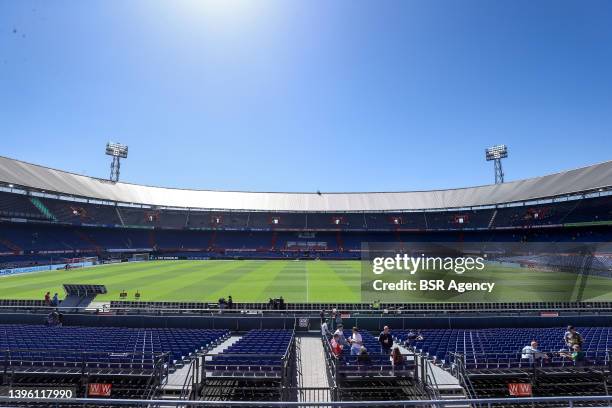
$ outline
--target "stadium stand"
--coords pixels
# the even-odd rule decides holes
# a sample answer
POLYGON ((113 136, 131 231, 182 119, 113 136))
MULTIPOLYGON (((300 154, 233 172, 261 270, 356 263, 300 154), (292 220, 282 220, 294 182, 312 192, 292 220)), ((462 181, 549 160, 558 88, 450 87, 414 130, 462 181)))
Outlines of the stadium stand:
POLYGON ((229 332, 224 330, 178 329, 138 329, 107 327, 50 327, 39 325, 0 325, 0 367, 4 373, 3 382, 14 387, 71 387, 77 396, 83 396, 88 383, 102 383, 111 384, 114 398, 153 398, 169 374, 187 361, 208 350, 228 337, 229 332))
POLYGON ((290 355, 294 332, 287 330, 251 330, 241 338, 238 342, 223 350, 221 354, 212 357, 211 362, 207 364, 207 368, 211 370, 211 377, 262 377, 267 378, 272 377, 279 378, 288 374, 283 372, 287 367, 287 359, 290 355))
MULTIPOLYGON (((21 323, 0 325, 1 385, 70 385, 83 397, 86 383, 112 382, 114 398, 150 398, 160 395, 168 378, 175 375, 182 381, 177 388, 181 398, 218 400, 320 402, 320 396, 303 397, 308 391, 326 393, 322 400, 354 401, 441 398, 432 372, 451 374, 454 393, 470 397, 509 397, 509 384, 529 384, 536 396, 608 395, 612 328, 594 326, 604 323, 612 308, 612 302, 400 303, 293 303, 280 310, 263 303, 235 303, 233 309, 221 311, 207 302, 148 302, 123 298, 101 308, 65 312, 72 327, 35 326, 50 310, 41 300, 1 300, 3 320, 21 323), (349 322, 369 324, 372 330, 392 320, 397 328, 437 318, 430 327, 489 327, 498 324, 515 328, 459 329, 423 329, 423 340, 412 342, 403 370, 392 369, 388 357, 380 353, 377 340, 368 330, 361 331, 371 361, 362 365, 346 349, 339 360, 331 356, 327 339, 318 343, 314 351, 300 348, 300 341, 317 329, 318 310, 336 308, 349 322), (588 326, 579 329, 585 338, 586 363, 577 365, 561 355, 563 329, 551 328, 532 329, 535 323, 558 324, 560 319, 586 319, 588 326), (325 368, 323 385, 310 390, 299 383, 308 351, 321 358, 315 362, 325 368), (519 351, 535 337, 552 358, 532 365, 519 351), (120 326, 162 326, 168 328, 129 328, 120 326)), ((537 178, 489 186, 437 191, 386 193, 255 193, 166 189, 89 178, 0 157, 0 269, 61 263, 91 255, 101 262, 129 261, 135 253, 159 259, 360 259, 362 243, 495 242, 612 242, 612 162, 537 178)), ((582 260, 572 255, 523 255, 498 259, 502 262, 549 267, 553 270, 580 270, 582 260)), ((610 254, 595 254, 589 259, 591 272, 608 276, 612 263, 610 254)), ((406 341, 408 330, 394 329, 393 334, 400 343, 406 341)))
MULTIPOLYGON (((437 330, 420 330, 423 340, 416 340, 412 344, 415 350, 443 363, 452 364, 453 360, 452 355, 459 354, 464 355, 466 368, 510 368, 531 367, 530 361, 521 358, 521 350, 534 339, 538 341, 540 350, 554 354, 545 365, 541 360, 539 364, 551 367, 560 367, 573 366, 574 362, 558 355, 560 349, 567 351, 567 347, 563 341, 564 328, 509 328, 501 329, 462 330, 457 329, 437 330)), ((610 363, 609 356, 607 351, 612 345, 612 328, 606 327, 588 327, 579 330, 585 340, 583 347, 589 365, 598 366, 604 366, 610 363)), ((409 330, 395 330, 391 333, 402 343, 407 342, 409 330)))
MULTIPOLYGON (((394 370, 388 354, 381 353, 380 346, 377 338, 367 331, 360 331, 363 341, 363 345, 367 350, 369 361, 364 363, 358 361, 358 355, 350 355, 350 347, 345 347, 339 359, 334 357, 329 344, 330 338, 324 338, 327 354, 328 361, 335 361, 335 376, 341 376, 345 378, 382 377, 386 377, 413 376, 415 367, 414 360, 408 359, 402 367, 394 370)), ((352 334, 351 330, 344 330, 344 336, 348 339, 352 334)))

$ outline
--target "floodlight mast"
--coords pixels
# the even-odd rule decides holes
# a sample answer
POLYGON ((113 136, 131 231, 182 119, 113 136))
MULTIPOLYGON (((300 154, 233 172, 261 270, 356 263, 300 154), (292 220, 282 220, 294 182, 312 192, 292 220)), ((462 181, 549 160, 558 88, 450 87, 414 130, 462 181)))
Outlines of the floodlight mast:
POLYGON ((501 159, 508 157, 508 151, 506 145, 498 145, 485 149, 485 156, 487 161, 494 161, 495 184, 500 184, 504 182, 504 174, 502 166, 501 159))
POLYGON ((128 147, 129 146, 114 142, 108 142, 106 145, 106 155, 112 156, 113 160, 112 159, 111 165, 110 180, 115 182, 119 182, 120 168, 120 158, 127 158, 128 152, 128 147))

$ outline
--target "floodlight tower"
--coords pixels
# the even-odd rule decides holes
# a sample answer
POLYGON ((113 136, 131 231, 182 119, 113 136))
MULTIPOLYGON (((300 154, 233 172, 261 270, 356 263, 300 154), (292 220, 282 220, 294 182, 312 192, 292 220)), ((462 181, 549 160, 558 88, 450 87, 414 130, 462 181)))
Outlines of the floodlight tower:
POLYGON ((106 154, 113 157, 111 164, 110 181, 119 182, 120 166, 120 158, 127 158, 128 152, 128 147, 129 146, 114 142, 108 142, 106 145, 106 154))
POLYGON ((508 157, 508 151, 506 145, 496 145, 485 150, 486 160, 489 161, 494 161, 495 180, 495 184, 500 184, 504 182, 504 173, 502 167, 501 159, 508 157))

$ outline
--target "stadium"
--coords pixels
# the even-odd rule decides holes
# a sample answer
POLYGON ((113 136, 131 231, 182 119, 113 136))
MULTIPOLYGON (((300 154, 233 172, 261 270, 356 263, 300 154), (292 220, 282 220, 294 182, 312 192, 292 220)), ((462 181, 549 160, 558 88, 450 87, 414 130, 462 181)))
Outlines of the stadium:
MULTIPOLYGON (((3 403, 31 406, 207 406, 505 406, 606 406, 610 404, 612 316, 612 161, 535 178, 476 187, 434 191, 357 193, 266 193, 192 190, 147 186, 95 178, 0 157, 0 339, 3 403), (406 254, 451 254, 455 263, 461 254, 486 256, 487 276, 497 288, 473 293, 469 288, 483 286, 481 275, 426 269, 438 282, 464 278, 461 294, 433 291, 384 294, 368 292, 372 254, 388 251, 406 254), (366 356, 352 354, 349 345, 338 353, 334 334, 340 324, 344 338, 354 338, 350 329, 357 326, 366 356), (570 358, 564 335, 568 325, 577 326, 583 351, 579 360, 570 358), (402 361, 390 359, 378 337, 386 325, 402 361), (538 354, 528 354, 523 348, 536 338, 539 343, 538 354)), ((391 271, 379 275, 393 283, 397 277, 391 271)))

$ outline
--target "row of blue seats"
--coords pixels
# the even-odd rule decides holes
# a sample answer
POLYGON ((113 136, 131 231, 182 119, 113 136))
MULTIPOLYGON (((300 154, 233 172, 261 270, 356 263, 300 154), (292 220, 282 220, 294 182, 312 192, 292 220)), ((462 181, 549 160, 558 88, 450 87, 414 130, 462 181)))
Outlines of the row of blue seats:
MULTIPOLYGON (((184 359, 201 350, 212 346, 229 335, 229 330, 193 329, 144 329, 101 327, 48 327, 40 325, 0 325, 0 354, 13 353, 17 350, 47 350, 42 354, 32 354, 27 360, 24 356, 24 363, 46 363, 59 364, 63 360, 72 363, 64 353, 66 350, 82 352, 79 356, 79 361, 85 360, 91 360, 92 364, 98 363, 97 358, 104 358, 103 363, 116 364, 109 357, 95 356, 96 351, 108 356, 112 353, 125 353, 144 356, 162 353, 169 353, 171 357, 170 365, 175 361, 184 359)), ((17 358, 11 358, 17 362, 17 358)))
POLYGON ((214 376, 248 376, 276 377, 281 375, 283 363, 283 359, 286 355, 293 339, 293 331, 285 330, 251 330, 217 356, 213 356, 208 366, 214 376))
MULTIPOLYGON (((513 356, 519 356, 523 347, 529 345, 532 340, 538 340, 540 350, 548 352, 557 352, 561 350, 567 350, 564 340, 565 328, 498 328, 493 329, 463 330, 455 329, 425 330, 421 331, 422 340, 414 340, 410 342, 415 349, 436 359, 444 360, 449 358, 450 353, 457 353, 467 356, 476 363, 486 361, 493 354, 504 353, 506 358, 513 356)), ((607 358, 605 350, 612 348, 612 328, 608 327, 578 328, 583 339, 582 348, 586 353, 587 360, 594 364, 605 363, 607 358)), ((411 334, 414 338, 415 331, 406 330, 394 330, 393 335, 401 342, 406 341, 411 334)), ((558 364, 567 364, 572 362, 559 360, 558 364)), ((515 361, 511 358, 509 364, 521 363, 515 361)), ((499 364, 506 365, 506 359, 499 364)), ((498 363, 492 360, 492 364, 498 363)))

